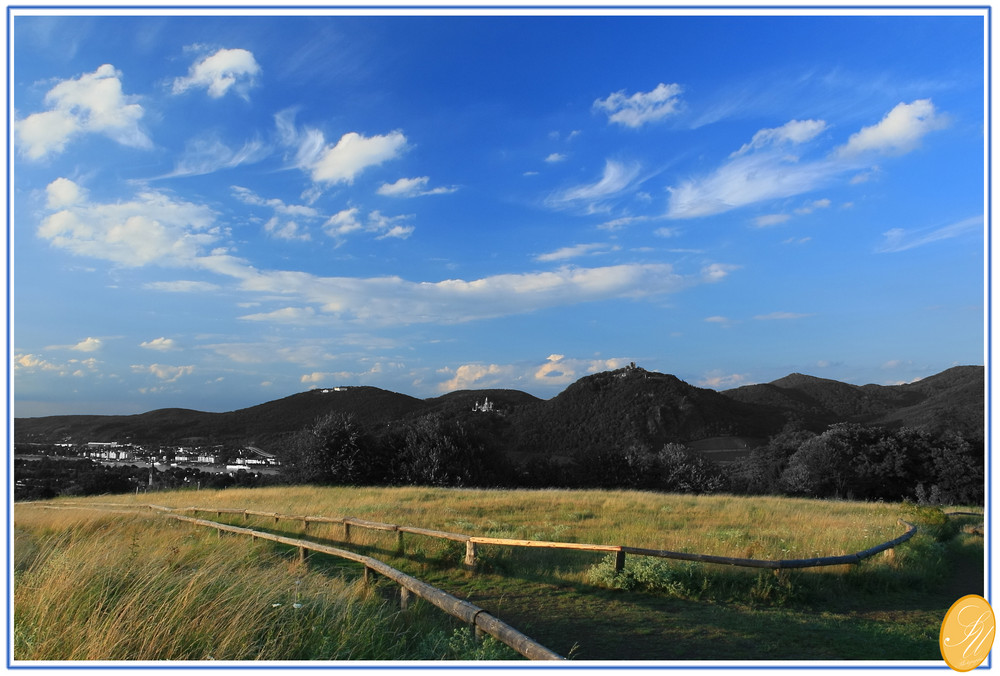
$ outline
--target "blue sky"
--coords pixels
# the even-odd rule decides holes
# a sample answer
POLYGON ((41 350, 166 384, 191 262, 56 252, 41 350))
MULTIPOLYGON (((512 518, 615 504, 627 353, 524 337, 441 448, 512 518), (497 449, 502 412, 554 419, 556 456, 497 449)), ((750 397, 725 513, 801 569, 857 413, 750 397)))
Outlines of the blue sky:
POLYGON ((426 398, 457 389, 505 387, 551 397, 582 376, 634 363, 706 387, 725 389, 799 372, 860 384, 909 382, 956 365, 984 362, 984 18, 971 12, 943 16, 807 15, 522 15, 395 16, 369 11, 362 16, 181 16, 149 11, 135 16, 37 16, 15 11, 12 30, 11 317, 15 416, 140 412, 168 406, 230 411, 320 386, 371 385, 426 398))

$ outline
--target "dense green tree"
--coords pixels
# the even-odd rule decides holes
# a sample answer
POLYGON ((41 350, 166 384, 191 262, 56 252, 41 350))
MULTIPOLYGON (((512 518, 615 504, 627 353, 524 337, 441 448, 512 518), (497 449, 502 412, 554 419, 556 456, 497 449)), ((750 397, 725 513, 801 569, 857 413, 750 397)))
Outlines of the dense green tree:
POLYGON ((368 434, 360 427, 352 416, 344 414, 330 414, 320 418, 313 425, 294 436, 287 445, 283 460, 283 474, 292 483, 355 485, 377 482, 383 479, 384 465, 377 446, 368 434))

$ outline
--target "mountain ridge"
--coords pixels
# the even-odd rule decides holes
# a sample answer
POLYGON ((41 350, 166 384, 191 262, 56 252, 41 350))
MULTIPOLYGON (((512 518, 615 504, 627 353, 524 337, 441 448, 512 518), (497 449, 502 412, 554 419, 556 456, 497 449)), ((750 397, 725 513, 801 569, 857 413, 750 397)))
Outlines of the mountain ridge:
POLYGON ((266 447, 280 444, 282 440, 330 413, 352 415, 366 428, 382 428, 427 416, 458 418, 473 426, 484 417, 472 409, 488 397, 494 405, 489 430, 511 451, 522 453, 571 454, 602 446, 632 444, 654 447, 667 443, 725 436, 765 439, 781 430, 789 421, 796 420, 817 431, 838 422, 920 427, 936 431, 951 429, 966 435, 982 437, 985 425, 985 367, 961 365, 905 385, 856 385, 795 373, 771 382, 718 391, 696 387, 672 375, 630 367, 584 376, 547 401, 514 389, 459 390, 425 400, 371 386, 351 386, 315 389, 235 411, 212 413, 180 408, 166 408, 128 416, 70 415, 14 419, 14 435, 16 443, 42 443, 108 441, 193 445, 198 444, 250 444, 266 447))

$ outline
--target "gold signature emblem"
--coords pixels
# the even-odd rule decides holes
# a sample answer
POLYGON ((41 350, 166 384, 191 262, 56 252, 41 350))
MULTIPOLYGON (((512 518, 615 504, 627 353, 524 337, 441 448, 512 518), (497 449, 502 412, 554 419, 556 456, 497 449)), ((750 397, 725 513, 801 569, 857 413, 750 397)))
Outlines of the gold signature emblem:
POLYGON ((967 595, 955 602, 946 614, 942 624, 939 639, 941 653, 948 666, 957 671, 962 672, 973 670, 983 662, 989 653, 995 637, 996 623, 995 617, 989 602, 979 595, 967 595))

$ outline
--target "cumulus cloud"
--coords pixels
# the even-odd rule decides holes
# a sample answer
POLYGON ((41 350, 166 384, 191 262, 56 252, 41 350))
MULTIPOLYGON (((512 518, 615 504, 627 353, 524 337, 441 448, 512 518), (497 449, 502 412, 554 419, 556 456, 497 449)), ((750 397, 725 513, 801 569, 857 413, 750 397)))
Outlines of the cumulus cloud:
POLYGON ((180 366, 176 366, 155 364, 149 365, 132 365, 131 370, 135 373, 149 373, 165 383, 171 383, 175 382, 184 376, 192 374, 196 368, 192 365, 180 366))
POLYGON ((428 189, 429 177, 423 176, 424 177, 406 178, 401 178, 392 184, 384 183, 378 188, 377 193, 384 196, 404 198, 433 195, 454 193, 458 189, 453 186, 444 186, 428 189))
POLYGON ((130 267, 156 263, 167 265, 190 265, 204 247, 218 239, 211 229, 215 214, 206 207, 174 199, 166 194, 153 191, 142 191, 131 201, 100 204, 82 200, 83 191, 71 181, 61 178, 48 185, 49 203, 53 205, 53 195, 61 195, 54 202, 64 208, 44 218, 36 233, 57 248, 130 267), (77 197, 70 205, 63 197, 75 193, 77 197))
POLYGON ((699 386, 714 389, 726 389, 739 387, 745 385, 753 384, 748 374, 741 374, 737 373, 727 374, 721 371, 717 370, 705 375, 698 384, 699 386))
POLYGON ((121 73, 109 64, 104 64, 92 73, 86 73, 75 79, 63 80, 47 92, 44 101, 48 109, 15 122, 16 139, 19 153, 31 160, 39 160, 62 152, 72 138, 85 133, 101 134, 122 145, 144 149, 152 148, 152 142, 138 124, 144 113, 143 107, 122 92, 121 73))
POLYGON ((596 99, 593 108, 606 114, 610 122, 633 128, 637 128, 647 123, 659 120, 677 111, 680 103, 679 97, 682 92, 681 85, 660 83, 651 92, 638 92, 630 96, 626 95, 624 90, 613 93, 603 99, 596 99))
POLYGON ((93 352, 98 350, 102 347, 103 343, 99 338, 88 337, 87 338, 74 345, 69 347, 68 349, 82 352, 93 352))
POLYGON ((173 93, 178 94, 183 93, 193 88, 205 88, 211 98, 221 98, 231 89, 244 99, 248 99, 248 90, 254 85, 256 77, 261 70, 252 53, 244 49, 221 49, 199 60, 192 65, 187 76, 176 78, 173 83, 173 93))
POLYGON ((415 230, 415 226, 405 224, 413 216, 407 215, 387 216, 376 210, 369 213, 366 217, 362 217, 358 208, 352 206, 333 215, 322 226, 323 231, 329 236, 342 243, 347 236, 357 232, 364 232, 375 235, 376 239, 397 238, 403 239, 408 238, 415 230))
MULTIPOLYGON (((452 378, 439 384, 437 389, 446 392, 469 389, 474 387, 478 389, 496 386, 510 381, 513 376, 514 370, 513 366, 503 366, 495 364, 484 365, 480 364, 464 364, 455 369, 452 378)), ((446 369, 445 373, 451 373, 451 369, 446 369)))
POLYGON ((172 339, 164 337, 160 337, 149 341, 145 341, 140 344, 140 347, 156 351, 169 351, 177 349, 177 343, 172 339))
POLYGON ((320 213, 314 208, 306 205, 290 205, 277 198, 266 199, 259 196, 248 189, 240 186, 233 186, 232 191, 235 197, 246 204, 254 206, 261 206, 273 210, 273 216, 264 224, 264 229, 267 234, 279 239, 309 241, 311 236, 305 226, 301 226, 296 219, 314 220, 320 217, 320 213))
POLYGON ((932 131, 942 128, 947 125, 947 118, 938 114, 930 99, 921 99, 908 104, 901 103, 894 107, 879 123, 862 129, 851 136, 846 144, 836 150, 839 157, 852 157, 865 153, 901 154, 909 152, 918 147, 922 138, 932 131))

